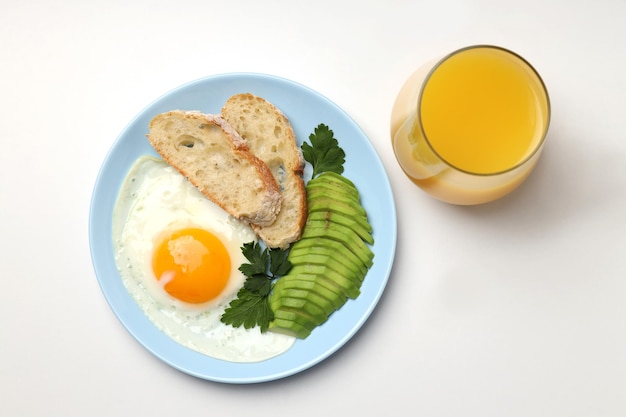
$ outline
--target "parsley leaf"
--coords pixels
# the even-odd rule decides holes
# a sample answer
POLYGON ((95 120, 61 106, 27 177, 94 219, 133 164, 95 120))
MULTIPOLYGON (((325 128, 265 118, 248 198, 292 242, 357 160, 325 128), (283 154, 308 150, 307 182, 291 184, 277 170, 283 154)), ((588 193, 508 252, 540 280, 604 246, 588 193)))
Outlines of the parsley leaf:
POLYGON ((242 249, 242 253, 250 263, 240 265, 239 270, 248 277, 258 274, 265 274, 267 266, 268 258, 267 249, 262 250, 259 244, 255 242, 244 243, 242 249))
POLYGON ((235 327, 239 327, 243 325, 246 329, 252 328, 259 325, 261 332, 265 332, 274 316, 269 305, 267 297, 256 293, 249 290, 244 287, 237 293, 237 298, 232 301, 220 320, 226 324, 230 324, 235 327))
POLYGON ((273 287, 273 280, 287 273, 291 267, 291 263, 287 259, 288 250, 263 248, 256 241, 243 244, 242 253, 249 262, 240 265, 239 270, 247 277, 243 287, 238 291, 237 296, 230 304, 221 317, 222 322, 237 327, 243 326, 247 329, 259 325, 261 332, 267 331, 270 322, 275 318, 269 304, 269 295, 273 287))
POLYGON ((301 147, 304 159, 312 165, 313 169, 312 178, 323 172, 334 172, 338 174, 342 174, 344 169, 343 165, 345 161, 345 153, 338 143, 337 139, 334 138, 332 130, 324 124, 319 124, 309 138, 311 145, 304 141, 301 147))
POLYGON ((271 282, 266 275, 258 274, 247 278, 244 284, 244 288, 248 289, 250 291, 258 294, 262 296, 269 294, 271 287, 271 282))
POLYGON ((272 250, 269 252, 270 260, 270 267, 269 269, 272 276, 282 276, 286 274, 291 268, 291 262, 287 258, 288 252, 283 250, 272 250))

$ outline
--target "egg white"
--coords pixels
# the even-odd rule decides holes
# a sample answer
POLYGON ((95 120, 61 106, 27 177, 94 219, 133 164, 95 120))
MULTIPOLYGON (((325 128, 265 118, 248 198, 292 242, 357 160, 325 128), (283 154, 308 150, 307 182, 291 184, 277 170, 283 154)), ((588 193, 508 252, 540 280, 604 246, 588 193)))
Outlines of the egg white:
POLYGON ((240 249, 243 244, 257 239, 251 227, 229 215, 203 195, 174 169, 162 160, 147 156, 139 158, 130 171, 122 186, 114 209, 112 232, 116 263, 124 284, 132 297, 154 325, 170 337, 186 347, 215 358, 235 362, 256 362, 271 358, 288 350, 295 343, 295 338, 269 332, 261 333, 258 327, 251 329, 237 328, 221 323, 220 318, 225 309, 245 282, 245 276, 237 269, 241 264, 247 262, 240 249), (152 254, 159 237, 164 232, 181 229, 185 227, 198 227, 211 232, 220 239, 228 251, 231 261, 230 278, 224 291, 214 300, 199 305, 182 302, 170 296, 157 281, 152 271, 152 254))

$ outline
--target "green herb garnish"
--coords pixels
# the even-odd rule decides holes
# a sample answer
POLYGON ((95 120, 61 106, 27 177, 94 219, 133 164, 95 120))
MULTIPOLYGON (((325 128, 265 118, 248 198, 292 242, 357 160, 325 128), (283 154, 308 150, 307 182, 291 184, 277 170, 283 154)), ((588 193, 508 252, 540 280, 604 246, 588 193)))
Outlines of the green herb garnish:
POLYGON ((338 174, 342 174, 344 169, 343 165, 345 161, 345 152, 339 146, 338 141, 334 138, 332 130, 324 124, 319 124, 314 131, 309 137, 311 144, 304 142, 301 147, 304 159, 312 165, 313 169, 312 178, 323 172, 334 172, 338 174))
POLYGON ((258 326, 263 333, 268 329, 269 323, 275 318, 269 304, 268 297, 272 289, 274 280, 288 272, 292 265, 287 259, 288 250, 262 248, 257 242, 248 242, 242 248, 242 253, 249 262, 241 265, 238 269, 247 277, 243 287, 237 292, 237 298, 232 301, 221 317, 221 322, 237 327, 243 326, 247 329, 258 326))

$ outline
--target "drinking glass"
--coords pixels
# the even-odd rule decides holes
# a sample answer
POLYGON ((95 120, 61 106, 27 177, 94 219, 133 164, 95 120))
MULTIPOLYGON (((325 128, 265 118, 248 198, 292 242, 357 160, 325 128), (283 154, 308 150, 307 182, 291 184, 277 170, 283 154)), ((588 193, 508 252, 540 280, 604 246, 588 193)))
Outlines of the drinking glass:
POLYGON ((550 120, 550 103, 547 90, 539 74, 524 58, 505 48, 489 45, 475 45, 460 49, 425 64, 411 75, 400 90, 393 107, 391 119, 391 141, 397 161, 408 178, 432 196, 445 202, 462 205, 482 204, 500 198, 513 190, 525 180, 536 164, 543 148, 550 120))

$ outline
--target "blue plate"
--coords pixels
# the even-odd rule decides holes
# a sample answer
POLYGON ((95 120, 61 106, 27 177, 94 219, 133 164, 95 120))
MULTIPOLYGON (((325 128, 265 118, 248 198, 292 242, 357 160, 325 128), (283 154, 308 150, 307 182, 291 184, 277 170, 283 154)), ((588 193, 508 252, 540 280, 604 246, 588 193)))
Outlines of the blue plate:
MULTIPOLYGON (((361 327, 368 318, 378 302, 388 281, 395 253, 397 229, 395 205, 389 181, 379 157, 365 134, 349 116, 333 103, 318 93, 300 84, 273 76, 259 74, 238 73, 213 76, 188 83, 162 96, 142 111, 123 131, 110 150, 99 172, 92 197, 89 222, 89 233, 91 256, 97 278, 108 303, 125 328, 148 350, 163 361, 185 373, 208 380, 226 383, 253 383, 279 379, 302 371, 322 361, 343 346, 361 327), (305 340, 298 340, 290 350, 274 358, 256 363, 233 363, 211 358, 181 346, 156 328, 141 311, 127 292, 115 265, 112 244, 112 213, 119 189, 131 166, 139 156, 148 154, 157 156, 146 137, 149 121, 157 114, 175 109, 198 110, 207 113, 219 113, 223 104, 232 94, 249 92, 265 98, 281 109, 291 122, 299 144, 306 140, 320 122, 330 127, 347 155, 344 174, 357 185, 374 231, 374 264, 365 278, 360 296, 355 300, 350 300, 323 325, 318 328, 305 340)), ((305 171, 305 179, 310 178, 310 173, 305 171)))

